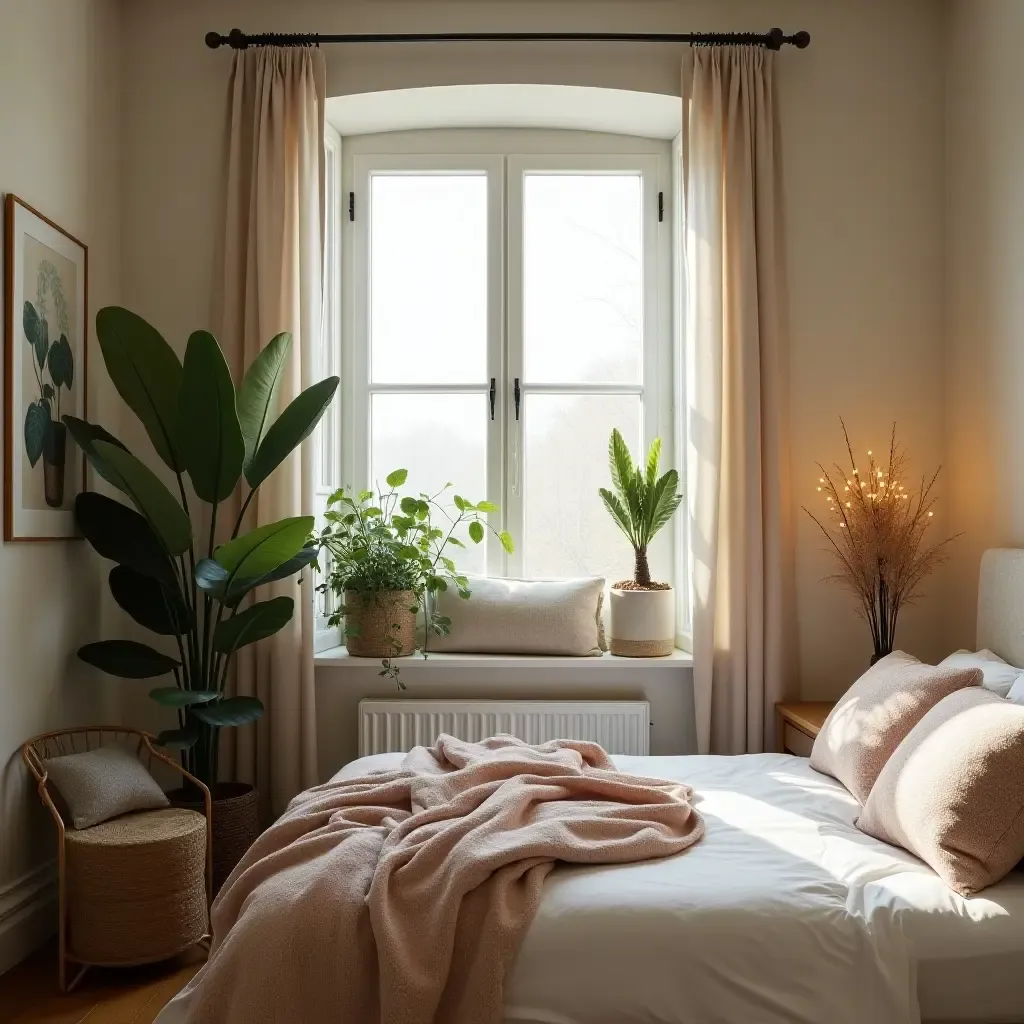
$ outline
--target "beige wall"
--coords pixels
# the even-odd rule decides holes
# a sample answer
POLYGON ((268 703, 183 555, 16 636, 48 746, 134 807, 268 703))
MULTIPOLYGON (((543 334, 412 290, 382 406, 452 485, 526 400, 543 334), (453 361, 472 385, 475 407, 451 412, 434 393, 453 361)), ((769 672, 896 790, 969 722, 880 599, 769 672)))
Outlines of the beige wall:
MULTIPOLYGON (((89 312, 116 299, 119 270, 119 140, 118 12, 115 0, 0 0, 0 192, 13 192, 89 245, 89 312)), ((98 634, 100 577, 96 562, 82 541, 0 544, 0 966, 1 972, 55 926, 55 910, 46 900, 55 849, 53 828, 30 787, 18 754, 19 744, 34 733, 117 714, 112 693, 83 680, 76 665, 75 648, 98 634)), ((95 339, 90 334, 90 408, 109 399, 105 388, 97 388, 95 339)))
POLYGON ((947 388, 949 459, 953 489, 952 527, 965 533, 949 571, 949 641, 967 645, 973 640, 978 559, 986 546, 1024 546, 1024 117, 1024 70, 1017 45, 1024 27, 1024 5, 1014 0, 962 0, 951 5, 948 59, 948 384, 947 388))
MULTIPOLYGON (((789 31, 805 28, 814 36, 809 50, 783 52, 780 70, 792 312, 792 407, 794 487, 798 505, 816 498, 814 460, 837 457, 841 450, 838 416, 843 414, 859 447, 881 447, 895 418, 920 470, 941 462, 943 443, 943 232, 944 194, 943 5, 925 0, 775 0, 769 18, 789 31)), ((345 2, 341 0, 177 0, 136 0, 125 7, 125 120, 124 285, 126 301, 180 343, 190 330, 209 323, 210 283, 229 53, 205 48, 204 32, 231 28, 324 31, 517 29, 662 30, 767 28, 765 8, 758 0, 633 0, 629 2, 525 0, 345 2)), ((329 94, 436 84, 509 81, 596 85, 676 94, 679 87, 679 48, 673 46, 450 44, 327 48, 329 94)), ((846 595, 819 584, 829 567, 811 523, 799 513, 798 608, 804 693, 811 698, 836 695, 865 667, 871 647, 846 595)), ((899 642, 922 656, 940 655, 947 646, 937 628, 942 619, 938 578, 929 601, 905 614, 899 642)))

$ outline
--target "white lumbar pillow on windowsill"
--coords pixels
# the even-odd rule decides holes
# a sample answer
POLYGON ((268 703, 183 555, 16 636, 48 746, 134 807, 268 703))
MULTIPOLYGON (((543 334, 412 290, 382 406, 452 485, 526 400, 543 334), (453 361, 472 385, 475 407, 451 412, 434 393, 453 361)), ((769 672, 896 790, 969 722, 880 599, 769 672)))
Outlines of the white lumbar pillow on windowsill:
POLYGON ((428 635, 426 647, 428 652, 570 656, 600 656, 605 648, 602 615, 605 581, 602 577, 591 577, 549 580, 478 577, 469 577, 470 599, 461 599, 453 588, 434 595, 432 615, 451 618, 451 632, 448 636, 428 635))
POLYGON ((1008 663, 990 650, 984 649, 977 652, 959 650, 939 663, 941 667, 968 668, 979 668, 982 672, 982 687, 999 695, 1024 704, 1024 671, 1008 663), (1017 696, 1013 696, 1016 688, 1017 696))

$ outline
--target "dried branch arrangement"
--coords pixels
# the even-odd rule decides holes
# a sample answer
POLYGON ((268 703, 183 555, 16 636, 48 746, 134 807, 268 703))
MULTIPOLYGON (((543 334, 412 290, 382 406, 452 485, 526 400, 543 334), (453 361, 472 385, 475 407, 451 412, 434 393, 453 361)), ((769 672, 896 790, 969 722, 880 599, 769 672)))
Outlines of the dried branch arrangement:
POLYGON ((854 456, 845 424, 841 422, 851 467, 846 471, 837 463, 830 472, 821 465, 817 490, 823 494, 828 514, 824 522, 804 507, 827 539, 837 564, 836 572, 825 580, 843 585, 854 593, 871 630, 874 649, 873 663, 892 651, 897 621, 901 608, 923 596, 917 589, 924 578, 946 559, 946 549, 953 537, 929 544, 926 536, 934 517, 936 470, 930 479, 922 477, 918 491, 908 491, 905 482, 908 478, 909 458, 897 443, 894 423, 887 462, 878 463, 870 450, 866 466, 861 470, 854 456))

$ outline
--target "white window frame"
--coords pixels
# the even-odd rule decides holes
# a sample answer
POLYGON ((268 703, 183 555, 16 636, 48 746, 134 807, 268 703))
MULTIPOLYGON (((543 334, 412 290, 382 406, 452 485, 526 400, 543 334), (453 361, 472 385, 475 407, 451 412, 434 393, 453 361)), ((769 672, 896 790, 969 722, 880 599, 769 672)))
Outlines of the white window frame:
MULTIPOLYGON (((640 393, 643 400, 642 427, 645 448, 656 435, 663 440, 663 466, 682 468, 676 455, 686 451, 684 438, 674 421, 681 364, 673 338, 673 229, 675 198, 670 141, 572 131, 503 129, 445 130, 439 129, 345 138, 341 181, 342 265, 351 271, 342 277, 342 481, 355 487, 369 486, 370 393, 480 392, 484 385, 379 385, 370 383, 368 332, 369 303, 370 175, 377 173, 484 171, 488 178, 488 375, 496 378, 494 425, 487 433, 487 498, 500 505, 501 512, 490 517, 495 529, 508 529, 520 541, 523 521, 522 494, 514 478, 513 445, 522 446, 512 398, 513 381, 518 376, 525 393, 640 393), (522 382, 522 175, 527 171, 613 173, 628 170, 641 174, 643 183, 645 284, 643 380, 640 385, 528 385, 522 382), (349 192, 354 194, 354 220, 349 219, 349 192), (659 192, 662 196, 663 220, 658 219, 659 192)), ((660 574, 679 578, 678 567, 686 564, 678 530, 664 530, 656 540, 652 553, 660 574)), ((486 556, 487 573, 498 576, 522 574, 522 554, 507 556, 490 536, 486 556)), ((681 622, 688 622, 687 586, 676 586, 681 622)))
MULTIPOLYGON (((354 243, 350 330, 343 346, 346 374, 346 439, 343 462, 346 480, 358 488, 375 488, 377 482, 369 480, 371 396, 375 394, 487 394, 491 375, 499 381, 504 338, 503 261, 494 257, 500 251, 491 239, 504 239, 503 181, 504 169, 501 156, 465 153, 397 154, 382 159, 375 156, 354 156, 352 163, 352 182, 356 196, 361 197, 362 215, 349 223, 354 243), (487 290, 488 294, 486 373, 484 380, 470 384, 378 384, 371 381, 369 354, 370 278, 370 179, 373 174, 434 173, 486 174, 488 246, 487 290)), ((502 484, 502 432, 490 429, 487 436, 486 494, 466 497, 476 501, 488 498, 501 506, 502 484)), ((485 562, 488 575, 506 576, 503 550, 489 532, 486 538, 485 562)), ((496 531, 503 528, 503 512, 488 517, 496 531)), ((496 384, 495 423, 500 423, 500 384, 496 384)))
MULTIPOLYGON (((322 272, 321 342, 316 355, 316 380, 340 374, 342 355, 340 340, 342 335, 341 292, 343 276, 342 263, 342 140, 337 131, 327 124, 325 128, 325 175, 324 236, 322 272)), ((322 516, 329 496, 338 486, 342 476, 342 412, 337 396, 317 428, 314 437, 314 494, 318 528, 323 525, 322 516)), ((337 602, 335 595, 328 591, 322 594, 314 591, 314 653, 342 644, 341 628, 328 622, 337 602)), ((327 551, 320 554, 322 572, 314 574, 314 587, 325 579, 327 551)))
MULTIPOLYGON (((670 410, 666 406, 671 393, 663 384, 671 378, 670 328, 663 308, 666 283, 659 272, 671 250, 662 248, 665 234, 658 222, 658 194, 663 191, 659 173, 659 159, 656 155, 575 153, 554 155, 510 155, 507 161, 508 249, 508 310, 507 379, 521 382, 522 406, 529 394, 638 395, 641 399, 641 433, 645 450, 670 420, 670 410), (525 382, 523 368, 523 271, 524 175, 534 172, 557 174, 589 173, 596 174, 637 173, 641 176, 644 225, 644 262, 643 363, 640 383, 625 384, 532 384, 525 382)), ((504 499, 508 522, 517 525, 521 537, 525 520, 522 489, 523 449, 521 422, 516 419, 514 402, 508 401, 506 415, 508 461, 504 499)), ((524 551, 521 544, 508 559, 508 575, 524 575, 524 551)), ((667 439, 666 456, 672 458, 672 439, 667 439)))

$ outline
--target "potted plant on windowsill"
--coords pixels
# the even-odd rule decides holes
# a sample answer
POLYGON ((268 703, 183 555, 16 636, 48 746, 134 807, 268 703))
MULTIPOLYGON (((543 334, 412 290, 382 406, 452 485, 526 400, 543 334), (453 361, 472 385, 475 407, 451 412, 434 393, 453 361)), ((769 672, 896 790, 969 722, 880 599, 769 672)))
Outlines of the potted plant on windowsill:
POLYGON ((678 491, 678 473, 673 469, 658 477, 661 446, 660 438, 653 441, 644 467, 634 465, 627 445, 617 429, 612 432, 609 444, 609 458, 613 489, 600 488, 600 495, 611 516, 633 546, 635 555, 634 579, 613 583, 610 593, 610 610, 609 646, 612 654, 635 657, 652 657, 670 655, 675 647, 675 614, 674 591, 668 583, 652 581, 648 561, 648 548, 652 539, 674 514, 683 498, 678 491))
POLYGON ((424 611, 424 655, 429 634, 447 635, 451 625, 450 618, 431 614, 429 596, 454 586, 462 599, 470 599, 469 579, 458 571, 455 561, 446 552, 466 545, 455 533, 464 525, 471 542, 480 544, 490 529, 508 553, 515 549, 509 533, 492 529, 486 515, 499 511, 498 506, 485 500, 475 504, 455 494, 449 507, 438 501, 452 486, 448 483, 438 493, 400 496, 397 489, 405 483, 409 472, 399 468, 386 477, 387 490, 350 494, 342 487, 328 498, 327 524, 319 538, 329 557, 326 580, 319 589, 332 591, 342 599, 329 621, 333 627, 345 620, 345 636, 350 655, 382 659, 381 675, 394 679, 400 689, 405 688, 394 660, 415 652, 417 614, 424 611))
MULTIPOLYGON (((157 743, 179 751, 183 767, 205 783, 213 796, 212 831, 214 884, 217 889, 259 831, 256 796, 252 786, 218 782, 219 730, 256 721, 265 710, 258 698, 226 694, 231 662, 238 648, 273 635, 292 619, 294 599, 283 594, 266 600, 245 600, 260 586, 289 578, 314 562, 318 549, 312 538, 313 516, 292 517, 242 533, 244 514, 261 484, 313 431, 333 397, 339 380, 333 376, 304 390, 273 420, 277 389, 289 352, 292 336, 282 333, 270 341, 249 367, 237 392, 216 338, 201 330, 189 336, 183 363, 155 329, 129 310, 109 306, 96 315, 97 333, 106 368, 121 397, 141 421, 157 453, 178 485, 176 497, 154 472, 102 427, 65 415, 67 429, 98 474, 127 496, 136 509, 93 491, 77 495, 75 510, 79 528, 98 554, 115 562, 108 579, 115 602, 138 624, 173 641, 176 656, 135 641, 116 639, 87 644, 77 652, 82 660, 116 677, 146 680, 172 675, 174 684, 151 688, 150 698, 175 712, 178 726, 160 733, 157 743), (229 500, 236 518, 228 540, 218 546, 218 514, 229 500), (187 474, 197 502, 190 506, 184 478, 187 474), (243 500, 238 488, 243 477, 248 490, 243 500), (210 506, 203 515, 194 506, 200 502, 210 506)), ((176 801, 188 806, 198 794, 179 791, 176 801)))

